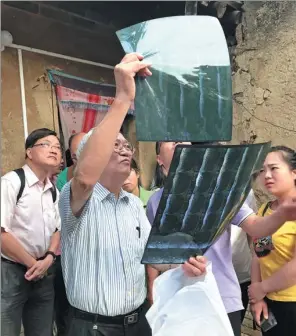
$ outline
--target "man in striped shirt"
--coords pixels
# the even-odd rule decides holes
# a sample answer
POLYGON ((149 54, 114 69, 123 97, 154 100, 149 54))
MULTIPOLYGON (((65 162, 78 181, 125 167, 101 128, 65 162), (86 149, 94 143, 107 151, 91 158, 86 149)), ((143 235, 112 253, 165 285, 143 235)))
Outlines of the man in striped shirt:
MULTIPOLYGON (((128 110, 135 96, 134 75, 140 71, 139 75, 151 75, 147 64, 141 61, 142 57, 137 54, 130 54, 125 56, 121 63, 115 67, 116 97, 108 113, 102 122, 84 137, 77 152, 78 160, 73 179, 63 189, 60 202, 60 212, 62 223, 62 266, 68 300, 72 307, 68 336, 77 336, 95 335, 104 336, 147 336, 152 334, 145 317, 148 306, 145 267, 140 263, 150 230, 150 226, 141 202, 137 197, 122 190, 122 186, 129 174, 131 161, 134 150, 119 131, 128 110)), ((191 258, 182 267, 189 276, 199 275, 205 271, 205 258, 191 258)), ((160 265, 162 271, 168 269, 170 265, 160 265)), ((146 273, 152 274, 149 266, 146 273)))

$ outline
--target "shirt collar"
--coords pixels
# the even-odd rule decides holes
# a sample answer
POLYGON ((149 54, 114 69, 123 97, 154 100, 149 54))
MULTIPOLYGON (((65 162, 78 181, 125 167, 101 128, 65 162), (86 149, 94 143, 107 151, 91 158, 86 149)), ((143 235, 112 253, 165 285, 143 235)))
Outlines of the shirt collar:
MULTIPOLYGON (((108 196, 115 195, 111 193, 111 192, 102 185, 99 183, 97 183, 94 188, 96 195, 100 201, 101 201, 108 197, 108 196)), ((120 193, 118 199, 121 200, 119 199, 129 200, 129 193, 128 193, 122 189, 121 188, 120 193)))
MULTIPOLYGON (((30 167, 27 164, 22 167, 25 173, 25 176, 29 187, 31 187, 37 183, 43 183, 41 180, 40 182, 38 178, 35 174, 30 167)), ((44 191, 48 190, 49 189, 53 186, 49 178, 46 178, 46 181, 44 187, 44 191)))

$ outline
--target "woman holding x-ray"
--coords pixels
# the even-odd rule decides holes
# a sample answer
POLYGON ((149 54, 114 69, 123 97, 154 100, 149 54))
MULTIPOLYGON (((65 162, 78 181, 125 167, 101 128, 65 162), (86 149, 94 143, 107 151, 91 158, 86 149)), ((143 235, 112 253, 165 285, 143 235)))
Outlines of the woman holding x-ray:
MULTIPOLYGON (((235 336, 240 336, 241 328, 241 311, 243 308, 239 283, 232 264, 232 253, 230 235, 230 227, 222 235, 206 253, 205 255, 208 260, 212 262, 213 268, 213 273, 217 282, 220 293, 231 323, 235 336)), ((251 236, 261 236, 268 235, 274 232, 289 218, 296 218, 296 207, 294 202, 291 200, 280 207, 270 216, 267 224, 266 218, 256 216, 251 208, 245 203, 233 219, 231 224, 239 226, 251 236)), ((162 186, 163 179, 167 176, 177 142, 157 142, 156 149, 158 168, 158 175, 156 179, 157 186, 162 186)), ((147 215, 151 225, 154 220, 163 189, 161 189, 153 194, 147 203, 147 215)))

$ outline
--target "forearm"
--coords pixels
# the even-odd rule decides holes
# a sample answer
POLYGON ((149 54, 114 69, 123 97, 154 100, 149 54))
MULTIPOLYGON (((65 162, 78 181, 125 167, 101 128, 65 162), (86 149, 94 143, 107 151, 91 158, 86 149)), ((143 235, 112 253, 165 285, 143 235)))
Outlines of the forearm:
POLYGON ((151 265, 151 267, 160 272, 162 272, 162 273, 174 268, 176 268, 180 266, 180 264, 155 264, 151 265))
POLYGON ((102 122, 96 127, 86 143, 84 148, 78 161, 76 170, 74 172, 74 179, 81 181, 86 185, 94 185, 99 179, 109 161, 114 148, 114 144, 128 110, 130 106, 131 102, 127 101, 121 101, 116 99, 116 98, 102 122))
POLYGON ((54 253, 55 255, 59 247, 60 243, 60 232, 58 231, 56 231, 53 235, 51 239, 50 245, 48 249, 48 251, 50 251, 54 253))
POLYGON ((296 259, 293 259, 293 260, 284 265, 284 266, 267 279, 262 281, 262 287, 265 293, 270 293, 280 291, 288 288, 292 286, 296 285, 296 259))
POLYGON ((261 274, 259 261, 256 255, 253 255, 251 265, 251 282, 253 283, 257 282, 261 282, 261 274))
POLYGON ((159 276, 160 272, 156 269, 148 265, 146 266, 147 284, 148 296, 152 296, 153 290, 153 286, 155 279, 159 276))
POLYGON ((1 249, 2 253, 16 262, 20 263, 27 266, 29 268, 33 266, 36 261, 23 247, 14 236, 7 232, 1 232, 1 249))
POLYGON ((270 235, 277 231, 286 221, 286 219, 284 215, 281 210, 275 210, 271 215, 263 217, 253 215, 248 217, 242 224, 242 227, 247 234, 248 234, 252 237, 262 237, 270 235))

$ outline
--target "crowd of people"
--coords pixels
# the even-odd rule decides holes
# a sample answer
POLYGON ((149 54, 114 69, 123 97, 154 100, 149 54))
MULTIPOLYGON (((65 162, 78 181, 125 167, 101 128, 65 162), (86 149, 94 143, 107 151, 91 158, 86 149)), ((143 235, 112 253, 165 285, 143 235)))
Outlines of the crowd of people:
MULTIPOLYGON (((60 172, 63 161, 63 150, 56 132, 44 128, 33 131, 28 137, 25 144, 25 163, 22 168, 5 174, 1 179, 1 335, 6 336, 19 336, 22 323, 26 336, 53 336, 53 325, 57 325, 57 335, 78 336, 94 335, 103 336, 126 336, 151 335, 151 330, 145 315, 153 302, 152 291, 154 281, 161 273, 180 265, 142 265, 141 259, 156 213, 175 148, 179 144, 175 142, 156 142, 156 157, 157 163, 155 189, 148 191, 141 186, 141 173, 134 158, 135 150, 121 132, 122 123, 135 96, 134 75, 151 76, 150 67, 139 54, 127 54, 115 68, 116 97, 107 115, 99 125, 86 134, 80 132, 70 137, 69 146, 72 164, 60 172)), ((258 211, 253 192, 249 194, 245 202, 227 229, 204 256, 192 257, 181 266, 187 276, 198 276, 206 272, 206 261, 211 261, 214 275, 235 336, 240 336, 242 320, 249 302, 257 325, 272 312, 277 322, 276 326, 264 333, 264 336, 294 335, 296 327, 296 154, 292 149, 282 146, 271 148, 257 177, 261 184, 274 197, 274 201, 261 205, 258 211)))

